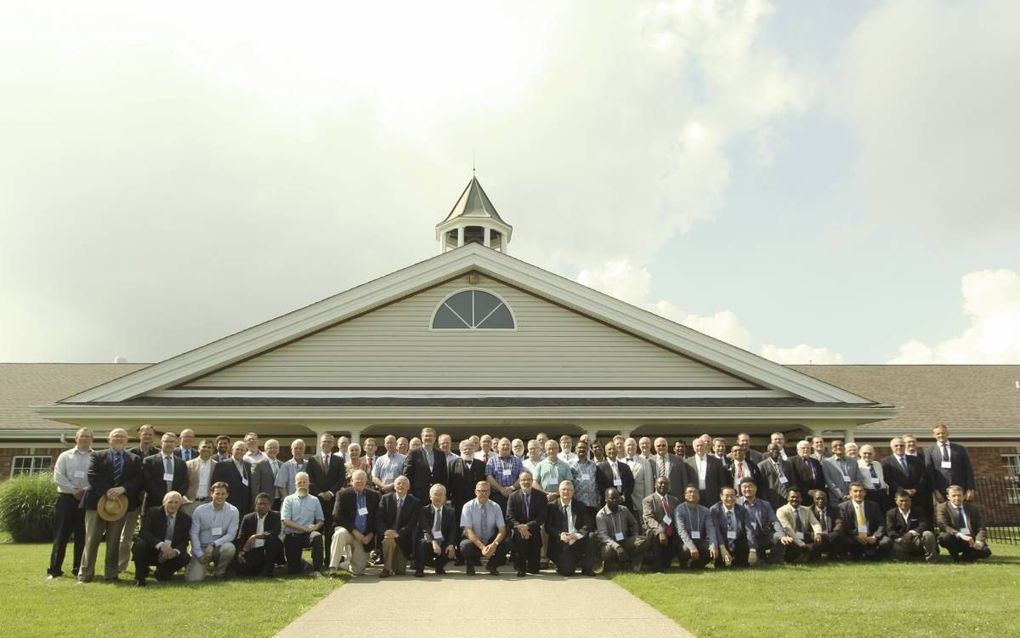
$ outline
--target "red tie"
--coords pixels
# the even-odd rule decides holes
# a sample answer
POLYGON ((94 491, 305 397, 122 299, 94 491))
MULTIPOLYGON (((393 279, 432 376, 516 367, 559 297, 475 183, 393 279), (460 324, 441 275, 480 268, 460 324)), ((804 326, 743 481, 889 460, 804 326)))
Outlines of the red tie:
POLYGON ((743 464, 742 462, 738 462, 737 468, 738 470, 737 476, 738 478, 742 478, 742 474, 743 464))
MULTIPOLYGON (((666 516, 670 516, 670 513, 667 499, 663 498, 662 501, 663 506, 666 516)), ((666 526, 666 533, 667 537, 671 537, 673 533, 673 527, 671 523, 666 526)))

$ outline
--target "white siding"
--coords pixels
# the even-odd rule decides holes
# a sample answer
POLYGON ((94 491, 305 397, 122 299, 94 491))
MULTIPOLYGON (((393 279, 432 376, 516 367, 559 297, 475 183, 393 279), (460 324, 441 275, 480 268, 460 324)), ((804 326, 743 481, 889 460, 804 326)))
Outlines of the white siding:
POLYGON ((182 387, 307 388, 702 388, 754 388, 752 384, 521 291, 486 278, 472 286, 462 277, 193 381, 182 387), (489 290, 507 301, 518 323, 515 331, 465 330, 430 330, 432 314, 440 301, 457 290, 474 287, 489 290))

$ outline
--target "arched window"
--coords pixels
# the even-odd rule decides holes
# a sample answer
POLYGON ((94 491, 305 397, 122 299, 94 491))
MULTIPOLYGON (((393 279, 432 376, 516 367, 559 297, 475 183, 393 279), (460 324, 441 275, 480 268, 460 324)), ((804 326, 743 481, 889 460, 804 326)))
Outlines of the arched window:
POLYGON ((432 329, 514 329, 515 325, 513 315, 503 301, 493 294, 483 290, 472 289, 458 292, 447 298, 436 311, 432 321, 432 329))

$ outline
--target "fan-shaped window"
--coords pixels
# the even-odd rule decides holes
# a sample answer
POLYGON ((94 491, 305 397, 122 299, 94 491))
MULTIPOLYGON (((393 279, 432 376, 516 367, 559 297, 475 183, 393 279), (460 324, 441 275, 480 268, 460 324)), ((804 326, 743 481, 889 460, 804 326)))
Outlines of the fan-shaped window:
POLYGON ((432 329, 515 329, 514 319, 511 312, 501 299, 491 293, 481 290, 464 290, 449 297, 438 308, 433 318, 432 329))

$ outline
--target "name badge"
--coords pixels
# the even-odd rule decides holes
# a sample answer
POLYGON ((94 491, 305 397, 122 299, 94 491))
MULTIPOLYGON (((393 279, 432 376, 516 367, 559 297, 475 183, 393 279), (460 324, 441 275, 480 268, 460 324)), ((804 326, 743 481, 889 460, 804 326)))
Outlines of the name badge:
POLYGON ((952 464, 950 460, 945 460, 941 462, 941 468, 944 469, 950 469, 952 468, 952 464))
POLYGON ((361 516, 366 516, 368 515, 368 511, 367 507, 362 507, 357 509, 357 514, 361 516))
POLYGON ((172 482, 174 478, 172 473, 164 473, 163 476, 163 480, 166 482, 172 482))
POLYGON ((693 540, 698 540, 702 537, 700 531, 692 531, 691 530, 690 535, 693 540))
POLYGON ((591 481, 593 477, 588 475, 581 475, 580 479, 583 481, 591 481))
POLYGON ((241 482, 243 486, 247 487, 249 484, 249 483, 248 479, 242 477, 241 482))
POLYGON ((87 473, 83 470, 77 470, 73 473, 74 478, 85 478, 87 473))
POLYGON ((799 531, 794 533, 797 540, 803 540, 804 538, 804 532, 799 532, 799 531))
POLYGON ((727 530, 727 538, 733 540, 737 539, 737 534, 736 530, 727 530))
POLYGON ((624 539, 624 533, 622 532, 616 532, 615 537, 616 541, 623 541, 624 539))
POLYGON ((260 539, 261 540, 256 540, 253 545, 254 550, 255 549, 259 548, 264 547, 265 543, 265 541, 260 539))
POLYGON ((215 537, 221 536, 223 533, 223 529, 220 527, 213 527, 211 531, 211 534, 215 537))
POLYGON ((842 476, 842 481, 843 479, 844 483, 848 483, 851 482, 851 479, 849 475, 844 473, 842 476))
POLYGON ((511 476, 512 472, 512 470, 510 469, 503 469, 502 471, 502 475, 507 477, 511 476))
POLYGON ((623 484, 623 483, 622 479, 615 479, 614 481, 614 485, 617 487, 621 487, 623 484))
POLYGON ((778 479, 780 484, 785 486, 788 482, 787 478, 784 476, 779 476, 778 479))
POLYGON ((961 527, 959 531, 960 534, 969 536, 972 534, 971 533, 968 527, 961 527))
POLYGON ((672 519, 669 515, 665 515, 663 518, 662 522, 666 525, 670 525, 672 523, 672 519))
POLYGON ((433 532, 433 539, 438 542, 440 542, 444 540, 444 535, 440 532, 436 531, 438 532, 433 532))

